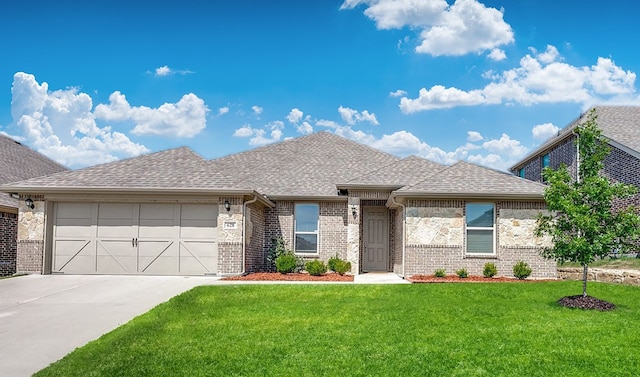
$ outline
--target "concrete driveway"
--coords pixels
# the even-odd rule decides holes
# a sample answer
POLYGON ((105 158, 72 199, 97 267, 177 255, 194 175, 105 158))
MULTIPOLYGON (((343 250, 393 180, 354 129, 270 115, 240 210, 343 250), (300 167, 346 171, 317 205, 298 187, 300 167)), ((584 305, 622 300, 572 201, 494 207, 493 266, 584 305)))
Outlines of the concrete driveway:
POLYGON ((215 282, 219 278, 211 277, 110 276, 29 275, 0 280, 0 374, 14 377, 29 376, 61 358, 73 350, 110 331, 176 295, 195 287, 215 282))

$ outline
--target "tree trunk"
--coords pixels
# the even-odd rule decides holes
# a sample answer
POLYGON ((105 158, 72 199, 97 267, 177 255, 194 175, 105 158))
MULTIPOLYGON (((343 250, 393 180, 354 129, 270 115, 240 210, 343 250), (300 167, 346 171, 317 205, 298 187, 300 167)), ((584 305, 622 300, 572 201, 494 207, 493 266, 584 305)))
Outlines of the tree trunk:
POLYGON ((587 295, 587 280, 588 274, 587 276, 588 270, 588 266, 589 265, 585 264, 583 266, 583 294, 582 292, 583 297, 586 297, 587 295))

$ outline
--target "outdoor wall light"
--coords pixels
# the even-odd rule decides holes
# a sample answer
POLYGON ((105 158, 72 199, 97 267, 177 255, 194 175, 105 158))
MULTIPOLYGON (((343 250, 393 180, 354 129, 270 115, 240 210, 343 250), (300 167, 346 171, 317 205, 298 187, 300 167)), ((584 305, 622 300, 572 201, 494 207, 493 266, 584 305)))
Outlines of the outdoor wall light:
POLYGON ((357 216, 357 208, 356 206, 352 206, 352 214, 355 219, 357 216))
POLYGON ((230 204, 228 200, 225 200, 224 203, 224 207, 227 212, 229 212, 231 209, 230 204))
POLYGON ((25 201, 25 204, 28 208, 33 209, 35 208, 34 203, 32 199, 31 198, 27 198, 25 201))

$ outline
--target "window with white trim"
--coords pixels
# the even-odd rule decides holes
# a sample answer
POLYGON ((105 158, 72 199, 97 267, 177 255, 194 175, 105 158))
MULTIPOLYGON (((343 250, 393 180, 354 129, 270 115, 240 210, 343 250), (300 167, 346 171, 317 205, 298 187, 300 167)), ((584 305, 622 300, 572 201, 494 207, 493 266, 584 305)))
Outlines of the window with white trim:
POLYGON ((492 203, 466 203, 466 254, 495 254, 495 205, 492 203))
POLYGON ((296 203, 294 210, 295 241, 294 247, 295 253, 302 254, 314 254, 318 253, 319 204, 310 203, 296 203))

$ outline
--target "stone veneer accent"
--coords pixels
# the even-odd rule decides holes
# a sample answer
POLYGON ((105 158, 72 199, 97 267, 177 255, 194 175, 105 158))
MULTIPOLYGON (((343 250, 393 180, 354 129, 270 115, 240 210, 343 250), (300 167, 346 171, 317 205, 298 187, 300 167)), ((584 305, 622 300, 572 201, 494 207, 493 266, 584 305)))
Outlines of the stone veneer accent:
POLYGON ((5 276, 14 274, 16 271, 17 235, 17 226, 18 214, 12 213, 0 212, 0 276, 5 276))
POLYGON ((34 208, 32 209, 25 206, 24 201, 27 197, 21 196, 19 200, 19 206, 17 238, 16 273, 42 273, 43 267, 44 240, 45 238, 45 202, 41 196, 29 196, 34 202, 34 208))
POLYGON ((539 254, 540 248, 547 244, 548 240, 533 237, 538 212, 545 210, 544 202, 518 202, 508 201, 496 202, 496 255, 487 256, 465 255, 464 201, 456 200, 408 200, 407 205, 407 237, 405 275, 410 276, 416 274, 433 274, 436 269, 444 268, 448 274, 454 274, 457 269, 465 268, 472 275, 481 275, 485 263, 490 262, 496 264, 500 276, 512 276, 512 267, 519 260, 527 262, 533 270, 531 278, 556 278, 555 262, 544 259, 539 254))

